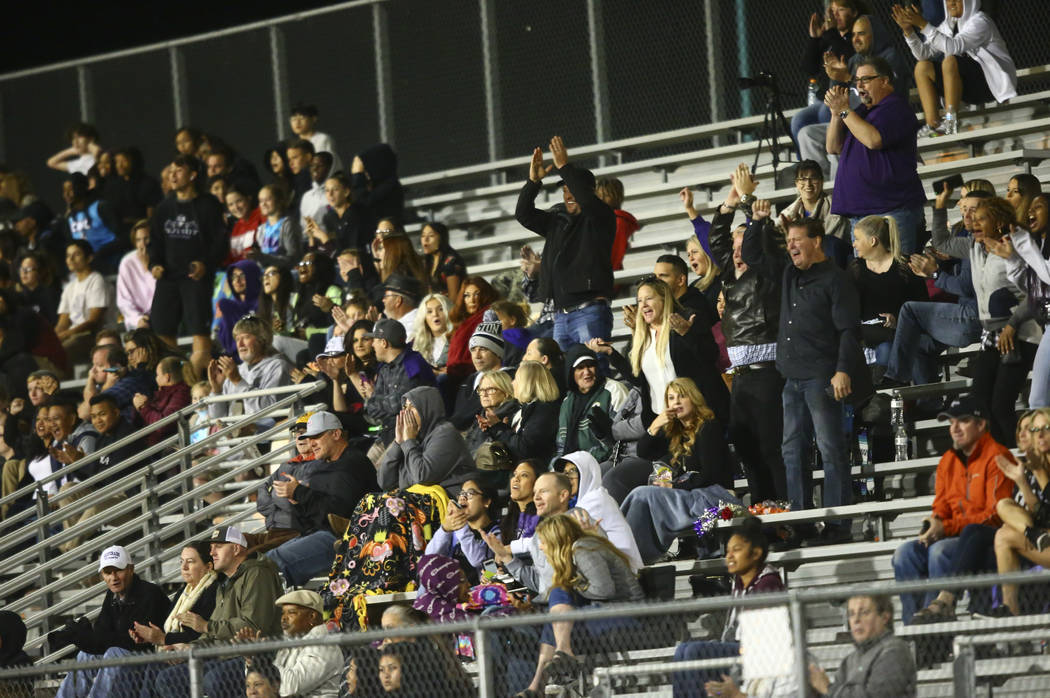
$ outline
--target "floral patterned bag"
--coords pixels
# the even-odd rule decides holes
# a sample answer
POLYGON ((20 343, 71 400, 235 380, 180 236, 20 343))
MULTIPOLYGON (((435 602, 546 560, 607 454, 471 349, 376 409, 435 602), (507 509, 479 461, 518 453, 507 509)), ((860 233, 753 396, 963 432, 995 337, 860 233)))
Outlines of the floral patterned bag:
POLYGON ((403 591, 414 589, 418 560, 422 556, 435 528, 440 524, 440 510, 433 496, 405 491, 395 491, 386 493, 368 493, 360 500, 339 543, 328 582, 322 590, 326 610, 331 612, 334 620, 340 621, 345 613, 348 619, 355 616, 354 599, 358 594, 403 591))

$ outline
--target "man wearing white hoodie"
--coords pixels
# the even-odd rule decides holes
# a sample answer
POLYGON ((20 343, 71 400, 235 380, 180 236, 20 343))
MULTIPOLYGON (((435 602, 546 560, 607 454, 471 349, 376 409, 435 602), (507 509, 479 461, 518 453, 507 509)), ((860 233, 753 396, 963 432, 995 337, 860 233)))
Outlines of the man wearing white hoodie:
POLYGON ((999 103, 1016 96, 1016 67, 994 22, 980 10, 980 0, 944 0, 946 19, 934 28, 914 6, 893 5, 892 14, 917 62, 914 74, 927 125, 919 133, 919 137, 955 134, 958 130, 958 109, 962 101, 972 104, 981 104, 993 100, 999 103), (939 120, 938 91, 943 92, 945 109, 944 120, 939 120))

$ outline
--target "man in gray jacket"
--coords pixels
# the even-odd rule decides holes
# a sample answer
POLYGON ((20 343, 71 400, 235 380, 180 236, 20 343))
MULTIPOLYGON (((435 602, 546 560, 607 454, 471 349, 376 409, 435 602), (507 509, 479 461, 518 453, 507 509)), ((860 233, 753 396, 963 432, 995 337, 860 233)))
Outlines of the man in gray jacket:
MULTIPOLYGON (((232 330, 241 363, 239 367, 232 357, 224 356, 211 360, 208 366, 208 377, 213 394, 231 395, 251 391, 290 385, 289 365, 284 356, 274 350, 272 344, 272 331, 268 324, 254 316, 247 316, 238 321, 232 330)), ((275 403, 279 398, 274 395, 248 397, 243 400, 244 414, 254 414, 275 403)), ((228 416, 231 402, 216 402, 208 405, 208 414, 211 419, 228 416)), ((274 420, 268 417, 256 422, 257 430, 262 431, 273 426, 274 420)))

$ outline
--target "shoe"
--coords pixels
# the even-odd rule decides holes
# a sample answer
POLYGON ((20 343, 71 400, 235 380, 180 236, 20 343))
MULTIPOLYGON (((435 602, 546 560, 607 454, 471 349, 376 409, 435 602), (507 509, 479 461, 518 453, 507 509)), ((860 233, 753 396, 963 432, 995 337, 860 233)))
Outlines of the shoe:
POLYGON ((941 130, 941 124, 932 127, 929 125, 924 123, 917 133, 917 139, 934 138, 942 135, 941 130))
POLYGON ((912 625, 926 624, 955 621, 956 617, 954 605, 935 599, 925 608, 918 611, 912 616, 911 623, 912 625))
POLYGON ((576 657, 560 650, 555 652, 553 657, 544 669, 544 675, 547 683, 557 685, 563 685, 574 681, 579 677, 580 671, 580 662, 576 657))
POLYGON ((1006 605, 1001 605, 984 612, 973 612, 973 616, 988 619, 1011 618, 1015 617, 1015 616, 1006 605))

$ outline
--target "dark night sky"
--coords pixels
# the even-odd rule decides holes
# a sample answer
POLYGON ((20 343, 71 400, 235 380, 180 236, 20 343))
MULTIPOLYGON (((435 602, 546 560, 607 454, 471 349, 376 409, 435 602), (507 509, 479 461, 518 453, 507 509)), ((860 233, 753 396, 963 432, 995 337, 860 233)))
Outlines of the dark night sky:
POLYGON ((121 0, 98 2, 58 2, 46 1, 21 3, 0 26, 0 73, 77 58, 210 31, 332 4, 315 0, 298 0, 294 2, 267 0, 216 2, 147 0, 136 2, 121 0))

